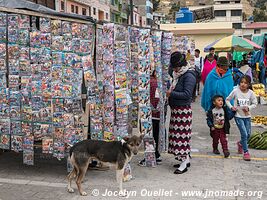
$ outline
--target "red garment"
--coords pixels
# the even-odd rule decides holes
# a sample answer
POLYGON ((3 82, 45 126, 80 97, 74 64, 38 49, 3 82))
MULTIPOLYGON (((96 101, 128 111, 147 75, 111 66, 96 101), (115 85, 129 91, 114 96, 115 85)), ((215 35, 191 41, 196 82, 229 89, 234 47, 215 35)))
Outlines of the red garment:
POLYGON ((160 113, 158 109, 157 111, 157 107, 159 102, 159 98, 156 98, 155 95, 157 87, 158 87, 157 80, 155 77, 151 76, 150 79, 150 101, 154 108, 152 108, 152 117, 155 118, 160 118, 160 113))
POLYGON ((213 149, 218 149, 219 139, 220 141, 222 146, 223 152, 225 152, 229 151, 228 148, 228 143, 226 134, 224 130, 224 128, 220 129, 216 129, 213 131, 211 131, 212 139, 213 137, 213 149))
POLYGON ((215 59, 211 62, 207 59, 204 64, 204 66, 201 76, 201 80, 204 85, 205 83, 205 81, 209 73, 216 67, 217 63, 215 59))
POLYGON ((265 54, 264 59, 264 64, 267 69, 267 56, 265 54))

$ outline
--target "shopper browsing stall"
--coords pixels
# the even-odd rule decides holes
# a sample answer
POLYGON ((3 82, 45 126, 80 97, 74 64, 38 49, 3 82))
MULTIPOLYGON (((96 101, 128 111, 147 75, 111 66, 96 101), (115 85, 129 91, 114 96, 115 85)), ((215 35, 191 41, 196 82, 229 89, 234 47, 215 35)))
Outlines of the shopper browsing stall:
POLYGON ((207 57, 207 59, 204 63, 204 67, 201 75, 201 80, 204 86, 207 77, 210 72, 216 67, 217 63, 215 59, 213 54, 209 54, 207 57))
POLYGON ((250 155, 248 151, 248 141, 250 137, 251 133, 251 110, 256 107, 257 103, 257 99, 253 91, 249 89, 251 86, 251 80, 250 76, 246 75, 245 75, 241 78, 239 86, 234 89, 226 99, 226 103, 229 108, 233 111, 236 111, 235 118, 235 120, 241 135, 241 141, 237 143, 238 149, 238 153, 242 154, 243 152, 243 159, 247 161, 250 161, 250 155), (233 105, 229 102, 233 99, 234 100, 234 104, 233 105))
POLYGON ((175 165, 176 169, 173 174, 181 174, 187 171, 187 169, 190 165, 189 155, 190 153, 190 146, 192 123, 192 112, 191 105, 193 94, 194 89, 196 84, 196 80, 195 69, 188 64, 186 60, 186 56, 178 52, 171 53, 170 66, 172 69, 172 77, 173 79, 172 84, 166 95, 169 99, 169 104, 171 109, 171 113, 169 135, 169 147, 168 152, 175 155, 183 163, 175 165))

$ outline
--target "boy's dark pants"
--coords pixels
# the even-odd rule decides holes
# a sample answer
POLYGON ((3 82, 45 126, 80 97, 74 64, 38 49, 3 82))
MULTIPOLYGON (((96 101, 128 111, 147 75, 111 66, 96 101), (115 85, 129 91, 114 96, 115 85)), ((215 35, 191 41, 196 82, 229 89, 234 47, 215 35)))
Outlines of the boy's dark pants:
POLYGON ((219 139, 220 141, 222 146, 223 152, 229 151, 228 148, 228 143, 225 131, 224 132, 224 128, 220 129, 216 129, 213 131, 211 131, 211 135, 213 139, 213 148, 214 150, 218 149, 219 139))

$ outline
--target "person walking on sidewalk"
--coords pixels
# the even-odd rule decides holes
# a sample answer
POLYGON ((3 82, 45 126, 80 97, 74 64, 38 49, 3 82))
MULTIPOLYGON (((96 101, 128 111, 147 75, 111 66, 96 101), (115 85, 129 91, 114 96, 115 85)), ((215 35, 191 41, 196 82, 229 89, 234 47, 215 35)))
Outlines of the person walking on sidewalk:
POLYGON ((195 49, 194 63, 195 67, 197 81, 195 91, 195 96, 198 96, 200 93, 200 86, 201 76, 203 69, 204 64, 203 60, 204 60, 202 56, 200 56, 200 51, 199 49, 195 49))
POLYGON ((169 133, 169 147, 168 152, 175 155, 183 163, 173 166, 177 168, 176 169, 173 174, 181 174, 187 171, 187 169, 190 165, 189 155, 191 150, 190 145, 191 141, 192 119, 192 112, 191 105, 193 97, 193 94, 196 83, 196 76, 194 66, 191 67, 189 63, 186 60, 186 56, 178 52, 171 53, 170 66, 172 69, 172 76, 173 80, 170 89, 167 91, 166 95, 168 99, 171 110, 170 124, 169 133))
POLYGON ((250 155, 248 149, 248 141, 250 137, 251 133, 251 110, 256 107, 257 103, 257 99, 253 91, 250 89, 251 85, 251 80, 250 76, 246 75, 245 75, 241 78, 239 86, 234 89, 226 99, 226 103, 229 108, 233 111, 236 111, 235 118, 236 123, 241 135, 241 141, 237 142, 238 149, 238 153, 242 154, 243 152, 243 159, 246 161, 250 161, 250 155), (234 99, 234 105, 232 105, 230 101, 232 101, 230 100, 234 99))
POLYGON ((233 112, 232 112, 225 106, 223 97, 219 95, 215 95, 213 98, 213 105, 210 109, 207 114, 207 123, 210 128, 210 134, 213 139, 213 153, 216 154, 220 154, 220 153, 218 149, 219 140, 220 140, 225 158, 228 158, 230 154, 228 147, 228 143, 226 134, 230 134, 230 122, 229 122, 234 116, 233 112))
MULTIPOLYGON (((156 146, 155 149, 156 162, 157 164, 161 164, 162 161, 161 156, 158 149, 159 147, 159 139, 160 121, 160 112, 158 108, 159 101, 159 97, 158 90, 157 91, 158 86, 157 79, 156 71, 155 69, 150 77, 150 97, 152 112, 152 125, 153 137, 155 141, 156 146)), ((144 159, 139 162, 140 167, 141 166, 145 166, 145 159, 144 159)))

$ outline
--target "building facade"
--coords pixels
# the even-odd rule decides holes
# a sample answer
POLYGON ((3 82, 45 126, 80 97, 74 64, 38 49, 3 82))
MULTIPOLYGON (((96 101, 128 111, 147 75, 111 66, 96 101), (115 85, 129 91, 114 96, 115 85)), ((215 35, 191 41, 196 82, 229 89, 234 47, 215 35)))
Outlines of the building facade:
POLYGON ((97 20, 101 20, 110 21, 110 11, 109 4, 107 0, 56 0, 56 10, 60 12, 70 13, 82 15, 89 16, 97 20))
POLYGON ((267 33, 267 22, 246 22, 248 23, 244 23, 243 28, 243 35, 246 36, 259 35, 265 33, 267 33))
MULTIPOLYGON (((151 26, 153 25, 153 3, 149 0, 134 0, 134 5, 138 6, 139 12, 142 17, 142 19, 146 18, 146 26, 152 27, 151 26)), ((143 24, 142 22, 141 24, 143 24)))
POLYGON ((128 0, 110 0, 110 5, 111 21, 116 23, 120 23, 127 24, 128 22, 128 16, 127 12, 129 3, 128 4, 128 0))
POLYGON ((26 0, 37 4, 39 4, 55 10, 56 8, 56 1, 54 0, 26 0))
POLYGON ((235 34, 237 35, 241 35, 242 33, 243 13, 243 6, 241 2, 241 0, 214 0, 214 17, 215 17, 213 21, 216 22, 232 22, 232 25, 235 30, 235 34))

